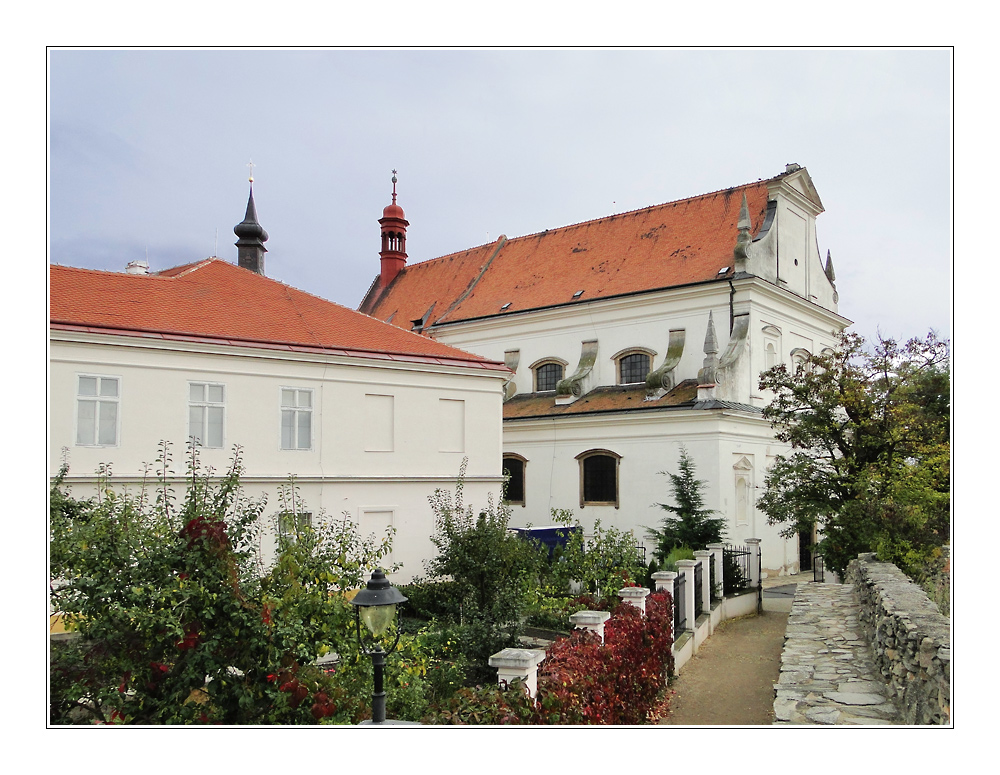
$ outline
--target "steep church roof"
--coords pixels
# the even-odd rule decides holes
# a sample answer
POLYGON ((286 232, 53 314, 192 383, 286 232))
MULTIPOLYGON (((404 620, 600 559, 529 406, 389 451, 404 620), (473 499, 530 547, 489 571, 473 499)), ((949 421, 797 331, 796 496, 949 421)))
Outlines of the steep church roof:
POLYGON ((216 258, 148 274, 128 274, 50 265, 50 322, 53 329, 84 330, 121 335, 184 339, 309 352, 314 351, 382 360, 418 361, 505 370, 503 365, 396 327, 216 258))
POLYGON ((774 178, 512 239, 502 237, 493 243, 404 267, 387 287, 381 288, 377 279, 359 308, 368 314, 407 329, 418 319, 423 327, 650 291, 732 277, 742 200, 745 194, 754 237, 759 236, 768 211, 768 184, 797 171, 797 164, 785 172, 774 178))

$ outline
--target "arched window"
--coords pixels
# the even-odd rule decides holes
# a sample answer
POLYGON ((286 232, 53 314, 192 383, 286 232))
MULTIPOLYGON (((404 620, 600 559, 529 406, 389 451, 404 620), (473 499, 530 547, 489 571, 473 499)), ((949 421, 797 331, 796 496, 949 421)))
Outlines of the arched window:
POLYGON ((505 454, 503 458, 503 472, 507 480, 505 502, 514 505, 525 506, 525 472, 527 459, 519 455, 513 454, 505 454))
POLYGON ((619 463, 621 456, 608 450, 588 450, 576 457, 580 462, 580 506, 598 505, 619 507, 619 463))
POLYGON ((793 370, 796 370, 800 367, 807 367, 807 360, 811 357, 811 353, 804 348, 795 348, 790 352, 793 370))
POLYGON ((652 358, 655 352, 642 348, 629 348, 618 353, 612 357, 616 364, 617 383, 623 385, 644 383, 651 369, 652 358))
POLYGON ((557 384, 564 376, 565 364, 553 359, 551 359, 535 364, 532 368, 534 373, 535 387, 534 392, 555 391, 557 384))
POLYGON ((777 363, 777 355, 776 348, 773 342, 768 342, 765 351, 765 369, 772 369, 777 363))

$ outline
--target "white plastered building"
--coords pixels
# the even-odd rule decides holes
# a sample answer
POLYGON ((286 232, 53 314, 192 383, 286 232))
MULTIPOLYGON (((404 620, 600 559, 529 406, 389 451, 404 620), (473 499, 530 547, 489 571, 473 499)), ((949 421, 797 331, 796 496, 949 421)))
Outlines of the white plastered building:
POLYGON ((770 398, 758 389, 759 373, 778 363, 793 366, 806 354, 830 348, 850 321, 839 315, 832 259, 819 251, 815 219, 824 209, 807 170, 790 164, 784 173, 772 178, 692 198, 482 246, 406 266, 405 220, 379 222, 403 237, 395 251, 383 240, 382 271, 359 308, 368 314, 493 360, 503 360, 514 373, 505 390, 503 440, 505 470, 511 475, 510 499, 516 526, 550 524, 550 509, 572 509, 587 530, 596 523, 634 531, 640 544, 653 548, 645 527, 655 526, 664 513, 653 504, 673 501, 665 471, 675 472, 682 445, 692 454, 698 478, 705 481, 706 505, 727 519, 726 542, 760 538, 763 570, 771 576, 797 572, 808 560, 809 536, 784 539, 755 504, 774 456, 785 451, 760 413, 770 398))
MULTIPOLYGON (((140 264, 121 274, 55 266, 50 270, 50 471, 55 476, 66 453, 71 467, 66 483, 80 498, 93 495, 98 465, 110 465, 114 486, 139 487, 146 462, 153 465, 161 439, 172 443, 176 493, 183 495, 186 441, 193 435, 200 439, 202 464, 224 472, 236 445, 241 446, 246 472, 242 481, 248 496, 267 495, 267 516, 279 512, 279 489, 293 474, 309 516, 356 521, 362 534, 381 537, 389 526, 396 530, 390 561, 403 564, 391 580, 403 584, 423 572, 423 561, 432 556, 433 515, 427 499, 438 487, 453 490, 463 458, 468 458, 466 488, 468 501, 485 504, 487 493, 500 491, 502 387, 510 372, 502 364, 391 326, 262 276, 265 233, 258 225, 251 192, 246 220, 237 227, 240 266, 214 258, 153 274, 140 264)), ((273 537, 264 543, 265 555, 273 550, 273 537)))

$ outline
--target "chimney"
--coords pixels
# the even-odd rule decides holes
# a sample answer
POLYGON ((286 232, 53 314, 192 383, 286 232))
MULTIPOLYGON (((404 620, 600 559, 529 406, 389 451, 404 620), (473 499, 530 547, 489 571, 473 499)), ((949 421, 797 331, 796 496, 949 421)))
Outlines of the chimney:
POLYGON ((149 266, 147 261, 141 260, 133 260, 128 263, 126 267, 126 273, 134 275, 144 275, 148 274, 149 266))

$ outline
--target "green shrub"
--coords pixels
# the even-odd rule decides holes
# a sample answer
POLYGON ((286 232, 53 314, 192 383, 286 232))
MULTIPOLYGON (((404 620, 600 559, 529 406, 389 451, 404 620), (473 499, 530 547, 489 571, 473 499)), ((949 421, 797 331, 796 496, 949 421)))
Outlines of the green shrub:
POLYGON ((673 549, 664 557, 662 568, 663 570, 677 572, 677 561, 682 560, 695 560, 694 551, 687 547, 681 546, 673 549))
MULTIPOLYGON (((50 496, 50 574, 60 582, 53 586, 52 604, 81 635, 75 644, 52 652, 50 716, 51 723, 185 724, 189 723, 268 724, 327 723, 351 715, 341 706, 352 698, 341 694, 327 673, 309 664, 332 649, 348 655, 353 643, 350 608, 339 591, 353 586, 384 557, 391 543, 360 540, 350 520, 323 521, 314 529, 303 525, 296 536, 279 541, 278 560, 265 569, 259 552, 265 502, 246 497, 240 485, 242 458, 237 447, 229 471, 219 478, 200 467, 197 446, 190 446, 187 491, 180 502, 166 483, 171 478, 169 446, 162 443, 154 485, 134 492, 112 490, 109 469, 101 469, 97 498, 77 501, 62 489, 68 466, 53 481, 50 496)), ((295 501, 293 484, 287 502, 295 501)))

